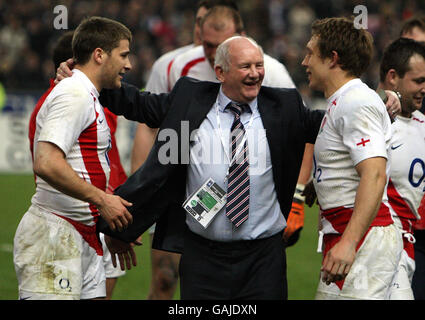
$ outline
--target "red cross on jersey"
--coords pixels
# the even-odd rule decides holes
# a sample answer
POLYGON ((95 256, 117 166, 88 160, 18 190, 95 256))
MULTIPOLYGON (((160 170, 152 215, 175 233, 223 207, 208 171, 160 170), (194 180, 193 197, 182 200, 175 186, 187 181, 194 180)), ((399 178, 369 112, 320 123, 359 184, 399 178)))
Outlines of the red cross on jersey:
POLYGON ((370 142, 370 139, 364 140, 364 139, 363 137, 359 143, 357 143, 357 146, 363 145, 361 146, 365 147, 366 145, 366 143, 370 142))

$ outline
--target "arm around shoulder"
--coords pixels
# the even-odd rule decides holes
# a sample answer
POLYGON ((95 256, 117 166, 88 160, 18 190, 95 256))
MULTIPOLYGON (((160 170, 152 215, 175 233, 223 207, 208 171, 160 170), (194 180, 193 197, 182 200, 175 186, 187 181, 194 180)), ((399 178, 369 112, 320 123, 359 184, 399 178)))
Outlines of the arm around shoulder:
POLYGON ((325 114, 325 110, 313 110, 307 107, 306 106, 298 90, 293 89, 296 95, 297 99, 297 106, 300 111, 301 117, 300 121, 301 121, 304 127, 306 134, 306 143, 314 144, 318 133, 319 133, 320 126, 323 118, 325 114))
POLYGON ((133 85, 123 82, 119 89, 103 89, 99 97, 101 104, 115 114, 122 115, 127 119, 145 123, 150 127, 156 128, 159 127, 169 108, 170 104, 169 94, 152 94, 148 92, 143 92, 133 85))

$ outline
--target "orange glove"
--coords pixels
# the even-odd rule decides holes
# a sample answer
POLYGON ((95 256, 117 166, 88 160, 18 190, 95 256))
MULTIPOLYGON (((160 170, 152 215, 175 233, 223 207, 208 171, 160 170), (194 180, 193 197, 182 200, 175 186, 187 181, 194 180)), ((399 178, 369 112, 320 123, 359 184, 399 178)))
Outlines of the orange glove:
POLYGON ((294 245, 298 240, 302 229, 304 225, 304 197, 301 195, 304 189, 304 185, 297 184, 296 192, 295 192, 292 204, 292 207, 288 217, 287 226, 284 231, 283 238, 286 243, 287 247, 294 245))

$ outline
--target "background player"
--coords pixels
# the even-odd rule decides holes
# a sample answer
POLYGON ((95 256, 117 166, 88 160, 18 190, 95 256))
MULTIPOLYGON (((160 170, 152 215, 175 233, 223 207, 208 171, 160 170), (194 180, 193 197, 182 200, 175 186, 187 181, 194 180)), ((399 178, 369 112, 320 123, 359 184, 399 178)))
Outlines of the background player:
MULTIPOLYGON (((414 244, 415 258, 416 266, 412 282, 412 288, 414 293, 415 299, 425 300, 425 210, 420 210, 419 213, 422 217, 422 219, 417 221, 416 225, 414 227, 414 233, 416 242, 414 244)), ((425 40, 425 16, 420 17, 415 17, 409 20, 404 24, 400 33, 400 37, 409 38, 417 41, 424 42, 425 40)), ((425 114, 425 99, 422 103, 421 112, 425 114)), ((425 208, 425 198, 423 198, 424 203, 420 206, 425 208)))
POLYGON ((401 94, 402 113, 393 124, 393 135, 391 149, 391 158, 390 177, 387 191, 392 215, 395 222, 403 234, 404 249, 400 261, 399 271, 392 287, 391 299, 399 299, 404 300, 413 299, 413 293, 411 287, 412 277, 415 269, 414 254, 414 248, 413 227, 420 216, 418 212, 424 193, 421 183, 423 179, 425 164, 425 150, 424 146, 425 136, 425 116, 418 111, 421 107, 425 91, 425 48, 423 44, 410 39, 400 38, 389 45, 385 52, 381 63, 379 88, 397 91, 401 94))

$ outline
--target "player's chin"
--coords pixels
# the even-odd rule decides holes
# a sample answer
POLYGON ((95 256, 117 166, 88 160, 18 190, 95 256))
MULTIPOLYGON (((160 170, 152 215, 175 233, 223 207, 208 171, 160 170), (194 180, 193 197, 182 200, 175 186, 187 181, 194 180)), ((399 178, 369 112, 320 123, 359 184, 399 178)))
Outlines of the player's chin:
POLYGON ((118 80, 115 84, 115 89, 117 89, 121 88, 122 84, 120 79, 119 82, 118 80))
POLYGON ((121 88, 121 79, 116 79, 116 80, 110 83, 105 86, 105 89, 117 89, 121 88))
POLYGON ((309 80, 308 85, 310 89, 314 90, 318 90, 318 86, 316 84, 313 80, 314 79, 309 78, 309 80))

